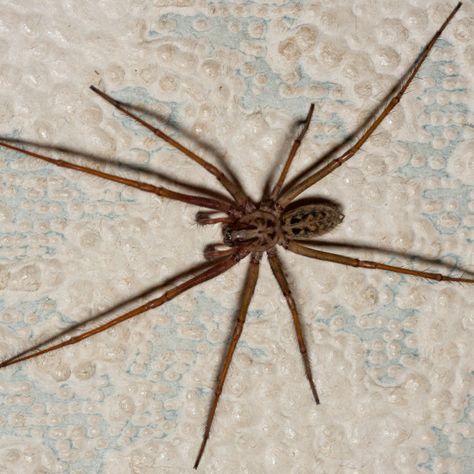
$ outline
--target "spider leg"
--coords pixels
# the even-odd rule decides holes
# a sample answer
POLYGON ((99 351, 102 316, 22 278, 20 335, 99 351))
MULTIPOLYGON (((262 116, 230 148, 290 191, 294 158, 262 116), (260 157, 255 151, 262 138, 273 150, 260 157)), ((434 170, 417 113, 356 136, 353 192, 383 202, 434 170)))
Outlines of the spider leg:
POLYGON ((196 216, 196 223, 203 225, 209 225, 223 223, 229 223, 233 221, 229 216, 215 216, 216 212, 210 212, 204 211, 206 212, 198 212, 196 216))
POLYGON ((303 360, 306 376, 309 382, 312 393, 315 400, 316 404, 320 404, 319 398, 313 378, 309 359, 304 336, 302 327, 295 301, 282 268, 281 260, 279 259, 275 250, 268 252, 267 253, 271 268, 275 277, 286 300, 292 316, 298 342, 299 347, 303 360))
POLYGON ((127 109, 124 105, 107 94, 94 86, 90 86, 90 89, 111 104, 116 108, 149 130, 164 141, 180 151, 205 169, 215 177, 233 197, 239 205, 244 208, 251 203, 249 199, 235 182, 230 180, 222 171, 175 140, 137 115, 127 109))
POLYGON ((300 194, 307 189, 331 173, 340 166, 354 156, 392 110, 399 102, 419 70, 437 40, 460 8, 463 3, 459 2, 432 38, 412 65, 411 71, 408 75, 402 82, 399 90, 395 96, 391 99, 387 105, 376 118, 372 124, 362 135, 350 149, 340 156, 330 162, 322 168, 282 194, 278 200, 279 207, 284 208, 300 194))
POLYGON ((457 270, 464 275, 468 275, 474 277, 474 270, 469 270, 457 265, 451 265, 439 258, 431 258, 423 254, 404 252, 388 248, 360 242, 361 243, 344 241, 314 240, 298 240, 298 244, 306 245, 312 248, 319 248, 323 247, 331 249, 344 249, 349 252, 354 251, 374 251, 381 255, 392 257, 401 257, 407 259, 413 259, 421 264, 432 265, 438 265, 443 267, 449 271, 457 270))
POLYGON ((467 283, 474 283, 474 279, 461 277, 453 277, 438 273, 419 271, 401 267, 376 262, 367 260, 362 260, 342 255, 314 249, 305 246, 292 241, 288 243, 288 250, 301 255, 319 260, 329 261, 349 266, 383 270, 403 274, 439 281, 467 283))
POLYGON ((235 253, 235 248, 231 247, 228 247, 223 244, 218 243, 216 244, 210 244, 205 247, 204 252, 204 257, 208 260, 212 260, 217 258, 221 258, 235 253))
POLYGON ((252 253, 250 265, 248 269, 244 290, 242 297, 239 313, 234 327, 225 358, 221 367, 214 390, 214 397, 209 411, 204 433, 201 445, 193 469, 197 469, 206 446, 209 435, 218 403, 229 368, 238 342, 242 332, 246 317, 248 308, 253 295, 258 278, 261 253, 252 253))
POLYGON ((314 110, 314 106, 313 102, 310 106, 307 116, 304 123, 304 126, 298 137, 295 139, 279 178, 272 191, 269 199, 275 200, 278 196, 283 185, 293 160, 309 127, 314 110))
POLYGON ((202 283, 212 279, 223 273, 236 264, 240 260, 233 255, 220 261, 208 269, 182 283, 175 286, 164 293, 159 297, 151 300, 146 303, 127 312, 93 329, 86 331, 58 344, 53 345, 41 350, 36 350, 31 353, 27 353, 23 352, 20 356, 14 356, 0 363, 0 369, 26 360, 35 358, 39 356, 59 349, 66 346, 72 345, 106 330, 136 316, 152 309, 156 308, 173 299, 182 293, 202 283))
POLYGON ((68 161, 53 158, 17 147, 8 143, 0 142, 0 146, 19 152, 23 154, 49 163, 59 167, 71 169, 102 178, 111 181, 119 183, 161 196, 162 197, 187 203, 193 205, 228 212, 235 209, 231 203, 218 199, 185 194, 173 191, 163 187, 159 187, 143 182, 122 177, 104 172, 91 168, 75 164, 68 161))

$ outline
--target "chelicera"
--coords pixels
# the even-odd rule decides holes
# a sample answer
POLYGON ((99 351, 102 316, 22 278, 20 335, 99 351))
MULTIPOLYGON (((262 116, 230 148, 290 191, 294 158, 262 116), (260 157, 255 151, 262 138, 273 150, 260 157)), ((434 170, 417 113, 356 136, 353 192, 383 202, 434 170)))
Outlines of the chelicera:
POLYGON ((238 184, 219 169, 134 113, 124 105, 92 85, 93 91, 123 113, 130 117, 204 168, 219 181, 230 195, 229 199, 179 193, 169 189, 122 177, 47 156, 16 146, 13 141, 3 140, 0 146, 63 168, 67 168, 106 179, 169 199, 206 209, 197 213, 197 222, 203 225, 222 225, 222 244, 211 245, 204 250, 207 262, 198 274, 173 287, 161 295, 95 328, 81 333, 61 342, 24 351, 2 362, 0 367, 6 367, 79 342, 138 315, 160 306, 186 291, 218 276, 249 256, 249 262, 238 314, 216 382, 202 441, 193 467, 198 468, 207 443, 223 386, 246 319, 247 311, 257 283, 262 255, 266 255, 274 275, 286 300, 292 317, 306 376, 316 404, 320 403, 309 360, 304 333, 297 306, 287 281, 277 250, 279 246, 299 255, 344 265, 399 273, 438 281, 474 283, 473 278, 457 277, 400 267, 320 250, 306 242, 329 232, 342 222, 343 215, 338 205, 332 202, 299 202, 295 200, 299 195, 327 176, 354 156, 402 98, 435 43, 461 6, 459 2, 425 47, 405 78, 400 83, 396 92, 379 114, 349 149, 305 178, 298 180, 292 185, 284 187, 289 170, 305 134, 310 126, 315 105, 311 105, 299 135, 294 142, 278 179, 269 193, 260 203, 253 203, 238 184))

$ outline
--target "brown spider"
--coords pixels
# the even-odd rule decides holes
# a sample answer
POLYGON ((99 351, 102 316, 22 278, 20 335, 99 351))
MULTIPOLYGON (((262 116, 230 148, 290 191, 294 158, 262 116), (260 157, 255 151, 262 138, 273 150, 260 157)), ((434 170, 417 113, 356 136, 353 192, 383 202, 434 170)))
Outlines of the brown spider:
POLYGON ((197 220, 201 225, 223 224, 223 245, 212 245, 206 248, 205 257, 212 262, 207 269, 170 289, 160 296, 95 328, 43 349, 33 348, 6 360, 0 364, 0 368, 15 364, 81 341, 142 313, 160 306, 186 291, 225 272, 246 257, 250 258, 241 304, 226 354, 217 379, 201 445, 194 466, 198 467, 208 439, 218 403, 231 362, 245 322, 247 311, 257 283, 261 258, 266 253, 272 270, 290 309, 306 374, 316 405, 320 402, 312 374, 302 327, 297 308, 277 253, 277 245, 303 256, 350 266, 385 270, 440 281, 474 283, 472 278, 454 277, 363 260, 311 248, 300 242, 329 232, 344 219, 338 206, 332 202, 294 203, 295 198, 353 157, 401 99, 435 43, 461 6, 459 2, 413 64, 406 78, 402 80, 396 93, 367 129, 350 149, 309 176, 293 185, 283 189, 288 172, 302 140, 310 125, 314 108, 311 104, 302 130, 294 142, 277 182, 267 197, 257 204, 251 201, 236 182, 226 176, 223 172, 129 110, 124 105, 92 85, 92 90, 125 114, 135 120, 204 168, 217 179, 232 196, 231 200, 178 193, 165 188, 118 176, 18 148, 10 143, 0 142, 1 146, 50 163, 59 167, 68 168, 116 182, 164 197, 207 209, 197 213, 197 220))

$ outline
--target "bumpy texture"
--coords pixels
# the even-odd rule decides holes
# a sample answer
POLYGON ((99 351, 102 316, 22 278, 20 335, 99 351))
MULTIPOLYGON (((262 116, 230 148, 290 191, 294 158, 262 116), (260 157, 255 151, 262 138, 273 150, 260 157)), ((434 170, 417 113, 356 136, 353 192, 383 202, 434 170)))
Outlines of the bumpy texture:
MULTIPOLYGON (((197 152, 232 169, 255 200, 284 158, 311 101, 316 104, 315 116, 291 173, 303 170, 348 135, 386 95, 455 5, 448 1, 233 2, 104 0, 100 1, 0 1, 0 134, 44 145, 67 147, 76 152, 67 157, 99 167, 118 174, 178 188, 180 181, 220 188, 210 175, 115 111, 87 89, 93 83, 116 97, 162 115, 168 132, 197 152), (120 167, 122 162, 141 166, 142 172, 120 167)), ((289 313, 265 260, 246 326, 230 371, 201 467, 203 473, 472 473, 474 469, 474 407, 472 354, 474 292, 472 287, 438 283, 314 261, 282 252, 304 323, 322 404, 316 408, 304 374, 289 313)), ((0 473, 190 473, 198 449, 216 375, 235 312, 246 264, 242 263, 224 275, 157 309, 75 346, 0 372, 0 473)), ((194 224, 196 209, 0 150, 0 355, 12 355, 79 322, 115 307, 118 313, 134 298, 201 260, 204 246, 221 238, 220 228, 194 224)), ((341 203, 346 218, 329 237, 417 254, 468 267, 473 264, 474 165, 472 123, 474 60, 474 5, 467 1, 434 49, 408 94, 358 156, 314 188, 312 193, 341 203)), ((361 257, 425 268, 427 263, 405 260, 376 250, 356 253, 361 257)))

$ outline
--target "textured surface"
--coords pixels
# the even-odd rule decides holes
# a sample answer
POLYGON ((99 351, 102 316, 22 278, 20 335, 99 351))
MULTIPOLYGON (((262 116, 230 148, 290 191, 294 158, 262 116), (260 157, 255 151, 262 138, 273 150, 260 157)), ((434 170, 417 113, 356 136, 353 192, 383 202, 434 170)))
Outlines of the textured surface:
MULTIPOLYGON (((306 167, 354 129, 400 77, 453 7, 453 2, 413 1, 302 2, 232 3, 194 1, 0 1, 0 133, 43 144, 67 146, 77 152, 107 159, 107 171, 164 184, 157 173, 218 189, 218 185, 200 169, 114 111, 87 89, 93 83, 119 98, 164 115, 172 135, 214 161, 220 154, 256 200, 271 172, 288 152, 296 120, 305 116, 310 101, 316 104, 315 116, 293 171, 306 167), (148 171, 139 173, 111 165, 126 162, 147 166, 148 171)), ((316 408, 305 379, 288 311, 265 261, 256 295, 221 401, 200 471, 207 473, 472 473, 474 469, 474 396, 472 390, 472 342, 474 335, 474 292, 467 286, 440 284, 316 262, 287 254, 283 257, 303 316, 322 405, 316 408)), ((198 449, 216 372, 235 311, 246 263, 242 263, 227 274, 184 295, 169 304, 78 345, 0 373, 0 473, 189 473, 198 449)), ((0 353, 8 356, 93 315, 122 303, 202 259, 204 244, 220 239, 219 228, 199 228, 194 222, 195 209, 93 178, 58 169, 0 150, 0 353)), ((356 159, 320 184, 312 194, 334 198, 344 206, 345 221, 330 237, 410 252, 473 268, 474 170, 472 119, 474 60, 474 5, 467 1, 438 44, 406 97, 356 159)), ((426 264, 391 258, 379 251, 359 255, 425 268, 426 264)), ((76 153, 70 159, 92 163, 76 153)))

